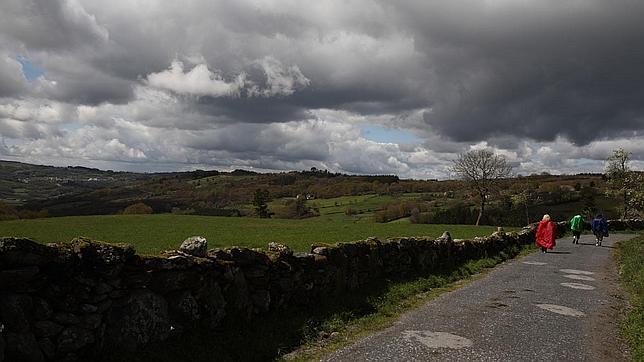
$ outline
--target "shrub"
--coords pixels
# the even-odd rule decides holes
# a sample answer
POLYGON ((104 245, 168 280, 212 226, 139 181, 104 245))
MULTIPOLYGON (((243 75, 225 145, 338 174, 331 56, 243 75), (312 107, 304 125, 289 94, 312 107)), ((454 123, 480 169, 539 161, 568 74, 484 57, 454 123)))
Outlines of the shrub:
POLYGON ((125 208, 122 212, 122 214, 152 214, 153 212, 152 208, 144 203, 143 202, 139 202, 131 205, 125 208))
POLYGON ((412 224, 418 224, 420 219, 420 212, 419 208, 415 208, 411 210, 410 221, 412 224))
POLYGON ((379 223, 383 223, 395 220, 406 217, 412 216, 412 210, 424 211, 427 209, 427 205, 425 203, 421 203, 414 201, 394 201, 385 204, 380 207, 380 210, 374 213, 374 221, 379 223))
POLYGON ((195 210, 192 208, 188 208, 184 209, 177 207, 173 207, 171 208, 171 212, 172 214, 181 215, 190 215, 195 213, 195 210))
POLYGON ((17 212, 20 219, 31 219, 44 218, 49 217, 49 214, 47 210, 42 210, 38 211, 32 210, 21 210, 17 212))
POLYGON ((411 223, 424 224, 473 224, 476 220, 478 213, 469 206, 461 202, 459 202, 444 208, 437 208, 433 209, 428 212, 423 212, 419 211, 415 216, 410 218, 411 223))
POLYGON ((285 201, 284 205, 273 207, 274 216, 278 218, 291 219, 298 219, 319 216, 319 211, 315 208, 309 207, 306 203, 306 199, 303 197, 298 197, 298 198, 285 201))
POLYGON ((13 220, 18 219, 18 215, 15 209, 14 209, 6 203, 0 200, 0 221, 5 220, 13 220))

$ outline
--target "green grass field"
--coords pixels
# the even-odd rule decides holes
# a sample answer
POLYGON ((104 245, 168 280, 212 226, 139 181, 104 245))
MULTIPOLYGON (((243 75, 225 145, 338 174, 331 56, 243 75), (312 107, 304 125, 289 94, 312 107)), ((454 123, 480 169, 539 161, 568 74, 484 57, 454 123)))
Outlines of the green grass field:
POLYGON ((83 236, 102 241, 128 243, 135 247, 140 254, 156 254, 163 250, 177 248, 184 239, 190 236, 199 235, 206 237, 210 247, 224 247, 233 246, 265 248, 268 242, 273 241, 288 245, 295 251, 308 251, 312 243, 333 243, 360 240, 372 236, 383 238, 402 236, 420 236, 437 237, 447 230, 456 238, 469 238, 491 234, 496 228, 488 226, 412 224, 408 222, 387 223, 353 222, 346 218, 338 218, 327 215, 303 220, 270 219, 196 216, 165 214, 153 215, 120 215, 67 217, 27 220, 0 221, 0 236, 14 236, 27 237, 43 243, 56 242, 66 242, 78 236, 83 236))
MULTIPOLYGON (((382 195, 366 194, 368 195, 345 196, 326 199, 316 199, 307 201, 307 206, 314 206, 318 208, 320 213, 320 217, 327 221, 368 222, 372 222, 373 213, 378 207, 386 202, 394 200, 394 196, 382 195), (357 213, 351 216, 344 214, 348 207, 354 209, 357 213)), ((275 199, 269 203, 269 209, 273 208, 278 205, 283 204, 288 198, 275 199)))
MULTIPOLYGON (((320 218, 327 220, 351 222, 360 223, 364 222, 369 223, 373 222, 373 216, 374 212, 387 202, 398 200, 410 200, 418 198, 426 194, 423 193, 406 193, 396 196, 371 194, 351 196, 343 196, 334 198, 322 199, 316 199, 307 201, 307 206, 314 206, 318 208, 320 213, 320 218), (345 215, 347 208, 351 208, 355 211, 355 215, 345 215)), ((269 203, 269 209, 276 206, 284 203, 287 198, 275 199, 269 203)))

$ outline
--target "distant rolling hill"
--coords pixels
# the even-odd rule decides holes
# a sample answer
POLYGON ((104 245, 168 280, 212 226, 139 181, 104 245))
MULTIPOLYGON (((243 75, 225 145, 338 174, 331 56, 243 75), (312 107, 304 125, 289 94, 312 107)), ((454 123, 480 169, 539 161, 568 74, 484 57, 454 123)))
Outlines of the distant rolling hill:
MULTIPOLYGON (((405 202, 415 202, 420 211, 431 217, 430 223, 468 223, 467 217, 477 206, 476 201, 463 182, 458 180, 401 180, 393 175, 348 175, 319 170, 260 173, 244 170, 228 172, 199 170, 187 172, 151 173, 115 172, 82 167, 52 167, 0 160, 0 215, 3 202, 13 209, 11 217, 30 218, 47 216, 69 216, 117 214, 134 204, 145 203, 155 213, 167 213, 218 216, 234 216, 253 215, 253 195, 257 189, 268 190, 271 210, 283 209, 285 204, 299 195, 306 197, 308 204, 314 208, 334 207, 336 216, 357 213, 371 217, 373 213, 384 210, 388 212, 400 209, 405 202), (357 205, 345 205, 339 197, 373 195, 368 208, 357 205)), ((562 219, 583 211, 598 210, 614 218, 620 201, 606 195, 606 183, 601 174, 557 175, 542 174, 503 179, 499 192, 490 199, 490 212, 508 216, 488 221, 508 225, 522 225, 546 213, 562 219)), ((409 213, 386 219, 410 217, 409 213)))
POLYGON ((28 164, 24 163, 0 160, 0 198, 12 205, 20 206, 32 200, 42 200, 51 199, 68 195, 74 195, 111 186, 123 185, 143 179, 147 175, 134 173, 107 171, 82 167, 58 167, 28 164))

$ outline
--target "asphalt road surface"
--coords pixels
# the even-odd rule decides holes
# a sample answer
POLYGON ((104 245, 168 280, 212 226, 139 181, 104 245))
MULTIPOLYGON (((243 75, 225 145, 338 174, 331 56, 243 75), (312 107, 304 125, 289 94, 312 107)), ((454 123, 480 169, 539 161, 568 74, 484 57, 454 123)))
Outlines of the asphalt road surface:
POLYGON ((593 235, 583 235, 579 245, 572 245, 572 237, 559 239, 554 250, 545 254, 537 252, 497 267, 485 277, 452 292, 447 293, 406 314, 391 327, 357 342, 326 357, 326 361, 414 361, 437 360, 461 361, 465 360, 486 361, 618 361, 627 359, 625 348, 619 338, 619 317, 623 302, 615 264, 612 255, 615 241, 630 239, 635 235, 612 235, 604 240, 602 247, 595 247, 593 235))

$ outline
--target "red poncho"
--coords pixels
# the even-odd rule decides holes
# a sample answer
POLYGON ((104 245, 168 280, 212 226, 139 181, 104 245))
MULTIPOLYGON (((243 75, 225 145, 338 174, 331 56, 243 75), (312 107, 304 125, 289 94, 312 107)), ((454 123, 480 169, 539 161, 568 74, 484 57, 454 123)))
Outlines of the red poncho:
POLYGON ((552 249, 556 245, 555 241, 556 235, 556 226, 554 222, 550 221, 542 220, 538 225, 536 233, 536 243, 538 247, 544 247, 548 249, 552 249))

